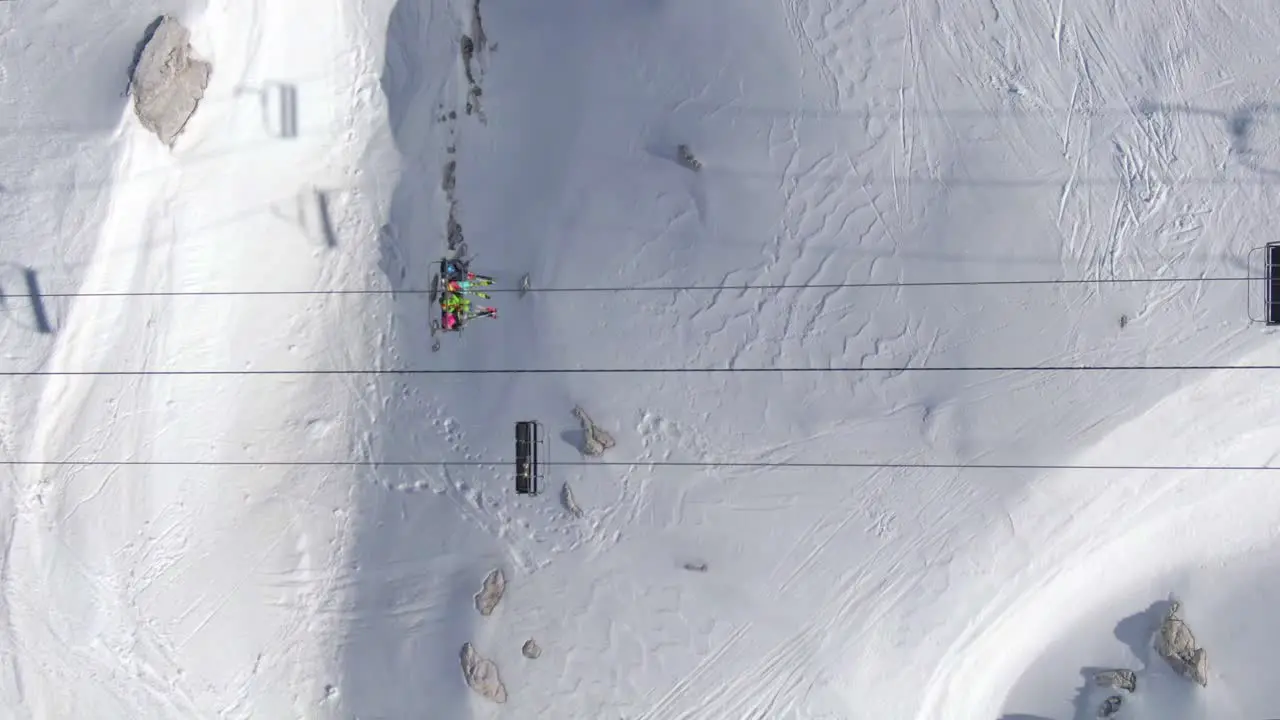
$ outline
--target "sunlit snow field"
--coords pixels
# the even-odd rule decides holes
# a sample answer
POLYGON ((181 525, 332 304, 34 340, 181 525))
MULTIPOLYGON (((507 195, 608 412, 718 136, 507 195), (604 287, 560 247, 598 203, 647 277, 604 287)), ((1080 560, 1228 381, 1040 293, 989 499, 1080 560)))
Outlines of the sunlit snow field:
POLYGON ((1261 323, 1261 247, 1275 239, 1280 128, 1273 82, 1280 13, 1271 3, 812 1, 763 3, 429 1, 16 0, 0 4, 0 292, 5 348, 0 384, 4 461, 0 704, 12 718, 412 718, 1092 720, 1105 693, 1091 686, 1095 670, 1130 667, 1139 677, 1119 720, 1262 720, 1280 715, 1270 651, 1279 641, 1278 473, 1280 397, 1270 383, 1280 354, 1261 323), (163 12, 182 20, 213 72, 201 104, 171 151, 138 124, 127 92, 129 67, 146 27, 163 12), (493 275, 500 319, 432 339, 427 285, 447 246, 451 211, 479 271, 493 275), (1210 658, 1206 688, 1179 677, 1151 650, 1151 635, 1173 597, 1210 658), (542 496, 516 496, 511 475, 513 422, 542 421, 550 463, 542 496), (458 659, 466 642, 497 665, 508 699, 495 704, 467 688, 458 659), (598 460, 581 456, 572 409, 580 404, 618 443, 598 460), (473 597, 491 568, 503 569, 507 593, 492 616, 478 615, 473 597), (275 133, 273 92, 296 87, 297 137, 275 133), (676 162, 681 143, 703 164, 696 173, 676 162), (577 518, 559 498, 566 482, 583 513, 577 518))

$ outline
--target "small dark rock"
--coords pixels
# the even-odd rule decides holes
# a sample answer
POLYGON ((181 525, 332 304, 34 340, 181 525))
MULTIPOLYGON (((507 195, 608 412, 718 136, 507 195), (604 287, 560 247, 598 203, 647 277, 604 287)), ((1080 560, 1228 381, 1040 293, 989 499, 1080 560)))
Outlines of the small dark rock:
POLYGON ((692 153, 688 146, 684 144, 680 144, 677 148, 677 158, 680 164, 687 168, 696 172, 702 169, 702 164, 692 153))
POLYGON ((524 643, 522 647, 522 654, 529 659, 536 659, 541 656, 542 651, 539 645, 531 638, 524 643))
POLYGON ((1125 690, 1133 693, 1136 689, 1136 672, 1126 669, 1115 669, 1099 673, 1095 677, 1095 684, 1099 686, 1125 690))
POLYGON ((1096 717, 1100 720, 1113 717, 1119 712, 1122 704, 1122 696, 1114 695, 1107 698, 1100 707, 1096 717))
POLYGON ((441 186, 443 191, 447 193, 452 193, 456 187, 456 176, 457 160, 449 160, 444 166, 441 186))
POLYGON ((463 241, 463 235, 462 228, 452 211, 447 220, 447 241, 448 247, 452 250, 456 250, 463 241))

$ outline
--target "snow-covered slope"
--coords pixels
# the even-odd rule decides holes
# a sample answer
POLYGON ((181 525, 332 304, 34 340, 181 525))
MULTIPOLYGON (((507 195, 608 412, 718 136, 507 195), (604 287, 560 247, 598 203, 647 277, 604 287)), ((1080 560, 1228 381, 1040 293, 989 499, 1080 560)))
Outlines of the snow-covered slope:
MULTIPOLYGON (((470 6, 401 1, 389 11, 383 88, 401 166, 390 202, 384 265, 395 287, 420 287, 443 248, 448 204, 438 169, 456 156, 458 219, 480 265, 511 282, 527 271, 541 288, 1072 279, 1103 280, 1088 284, 580 293, 498 297, 503 319, 428 354, 425 298, 402 297, 393 344, 403 364, 436 368, 703 368, 1226 364, 1269 339, 1247 316, 1249 287, 1239 282, 1115 283, 1127 279, 1244 276, 1250 250, 1266 242, 1277 129, 1268 110, 1270 79, 1259 68, 1279 30, 1267 7, 1156 6, 795 2, 762 9, 722 3, 486 3, 480 10, 491 50, 478 52, 483 118, 467 114, 457 38, 473 33, 470 6), (673 162, 677 144, 688 143, 705 167, 695 175, 673 162)), ((1179 544, 1128 533, 1172 523, 1226 477, 1164 474, 1157 481, 1120 473, 898 469, 566 467, 553 470, 552 497, 516 499, 506 466, 420 470, 387 481, 414 493, 371 509, 362 572, 380 609, 404 594, 403 613, 374 621, 381 643, 406 635, 412 648, 348 679, 352 709, 395 717, 445 691, 421 681, 468 639, 500 665, 512 698, 500 709, 473 698, 475 716, 701 718, 863 717, 990 718, 1005 713, 1071 713, 1083 665, 1117 661, 1110 625, 1180 591, 1201 627, 1217 609, 1196 605, 1197 562, 1237 547, 1207 525, 1179 544), (469 599, 495 554, 514 578, 498 617, 479 619, 469 599), (439 538, 450 511, 490 536, 469 576, 458 571, 471 540, 439 538), (1076 566, 1114 578, 1086 601, 1052 582, 1076 566), (1032 662, 1054 637, 1096 635, 1088 653, 1032 662), (575 521, 553 499, 560 481, 570 481, 587 517, 575 521), (1035 692, 1010 695, 1023 668, 1048 663, 1035 692), (369 554, 387 552, 388 527, 404 534, 393 566, 374 565, 369 554), (1023 618, 1070 611, 1081 624, 1028 626, 1023 618), (546 648, 537 662, 519 656, 527 635, 546 648), (1146 494, 1168 482, 1178 490, 1157 503, 1146 494)), ((401 379, 381 436, 384 456, 470 461, 509 458, 511 422, 534 416, 548 425, 553 459, 573 461, 571 406, 584 403, 619 440, 614 461, 1070 464, 1232 463, 1223 441, 1261 428, 1149 409, 1167 394, 1208 381, 1201 372, 992 372, 472 375, 401 379), (1142 446, 1107 439, 1141 433, 1142 446)), ((1237 528, 1250 542, 1269 542, 1267 494, 1241 491, 1237 528)), ((1214 678, 1201 710, 1261 712, 1214 678)), ((1243 394, 1220 398, 1225 407, 1253 404, 1261 374, 1228 374, 1243 394)), ((1261 676, 1232 678, 1230 686, 1267 691, 1261 676)))
POLYGON ((3 495, 5 553, 0 698, 13 717, 178 718, 906 718, 960 720, 1093 718, 1090 667, 1140 670, 1126 720, 1268 717, 1280 703, 1265 665, 1275 639, 1276 509, 1270 472, 1035 469, 1051 465, 1255 466, 1273 458, 1275 403, 1264 371, 1065 370, 1061 367, 1277 363, 1270 333, 1249 322, 1250 285, 1212 279, 1245 275, 1270 233, 1280 138, 1268 71, 1280 21, 1269 5, 788 0, 785 4, 371 0, 344 3, 106 2, 2 3, 0 210, 8 372, 75 373, 3 378, 4 451, 11 465, 3 495), (135 44, 158 12, 178 13, 215 71, 203 102, 172 154, 137 126, 122 90, 135 44), (536 292, 494 294, 501 315, 431 348, 426 295, 158 295, 51 297, 55 294, 422 289, 446 247, 452 215, 477 264, 509 289, 527 272, 536 292), (1178 596, 1212 664, 1207 689, 1178 680, 1146 646, 1160 602, 1178 596), (513 421, 542 420, 553 462, 545 496, 515 497, 509 475, 513 421), (175 376, 166 371, 639 369, 626 373, 175 376), (458 671, 466 642, 497 664, 509 697, 499 706, 471 692, 458 671), (619 441, 600 463, 579 463, 573 406, 582 405, 619 441), (264 119, 280 83, 297 86, 298 138, 276 138, 264 119), (492 567, 504 569, 507 594, 492 616, 478 615, 473 596, 492 567), (584 513, 577 518, 556 500, 567 481, 584 513), (682 143, 703 163, 696 174, 675 161, 682 143), (298 465, 353 460, 410 463, 396 466, 298 465), (544 649, 536 660, 520 654, 530 637, 544 649))
POLYGON ((16 271, 6 276, 5 299, 23 297, 22 286, 7 284, 29 266, 46 293, 154 293, 150 296, 85 297, 49 303, 47 334, 32 330, 30 307, 10 307, 8 370, 56 373, 10 385, 6 458, 31 463, 14 469, 5 495, 15 514, 6 524, 5 607, 8 618, 4 704, 11 716, 41 718, 297 717, 314 715, 337 676, 333 627, 343 596, 335 593, 345 555, 352 473, 341 468, 289 466, 290 461, 348 460, 372 416, 361 409, 369 393, 342 377, 165 375, 169 371, 361 368, 373 364, 371 312, 343 297, 162 295, 243 290, 315 290, 365 279, 375 257, 367 243, 330 246, 309 222, 317 190, 329 193, 337 234, 344 237, 343 198, 353 175, 356 85, 342 5, 278 3, 247 11, 228 3, 164 7, 119 3, 6 6, 6 97, 15 131, 6 141, 5 236, 16 271), (138 125, 124 92, 135 45, 160 11, 175 12, 191 27, 195 51, 214 64, 205 99, 172 153, 138 125), (296 83, 299 113, 297 138, 274 138, 262 117, 265 84, 296 83), (296 20, 305 13, 311 28, 298 36, 296 20), (113 372, 155 371, 151 376, 93 374, 113 372), (267 463, 232 467, 197 463, 267 463))

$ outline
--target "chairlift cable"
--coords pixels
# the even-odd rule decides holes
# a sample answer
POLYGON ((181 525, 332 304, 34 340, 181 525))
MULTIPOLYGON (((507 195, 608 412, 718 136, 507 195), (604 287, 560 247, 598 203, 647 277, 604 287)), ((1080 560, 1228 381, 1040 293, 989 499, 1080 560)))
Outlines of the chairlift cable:
MULTIPOLYGON (((618 286, 540 287, 530 284, 512 288, 488 287, 485 292, 527 294, 580 293, 687 292, 758 291, 802 290, 935 288, 955 287, 1046 286, 1147 284, 1176 284, 1242 282, 1263 282, 1269 278, 1242 276, 1204 276, 1206 277, 1088 278, 978 280, 902 281, 825 283, 731 284, 707 285, 645 286, 628 285, 618 286)), ((405 288, 401 289, 321 289, 299 290, 230 290, 79 292, 41 292, 39 298, 186 297, 310 296, 348 296, 429 295, 436 291, 430 288, 405 288)))
POLYGON ((544 375, 699 374, 878 373, 897 374, 911 372, 1148 372, 1232 371, 1280 371, 1280 364, 1236 365, 1214 364, 1162 365, 1081 365, 903 366, 862 367, 858 366, 802 367, 690 367, 626 368, 465 368, 449 369, 427 368, 209 370, 110 370, 76 371, 39 370, 25 371, 0 371, 0 377, 106 376, 129 377, 156 376, 328 376, 391 375, 411 376, 422 375, 544 375))
MULTIPOLYGON (((539 463, 544 467, 684 468, 801 469, 904 469, 986 470, 1098 471, 1207 472, 1280 472, 1280 466, 1262 465, 1098 464, 974 463, 885 462, 721 461, 665 461, 649 460, 615 461, 583 460, 579 461, 548 461, 539 463)), ((468 467, 488 468, 513 465, 514 459, 500 459, 461 461, 431 460, 374 460, 284 461, 262 460, 227 461, 120 461, 96 459, 90 460, 0 460, 1 466, 94 467, 383 467, 387 468, 468 467)))

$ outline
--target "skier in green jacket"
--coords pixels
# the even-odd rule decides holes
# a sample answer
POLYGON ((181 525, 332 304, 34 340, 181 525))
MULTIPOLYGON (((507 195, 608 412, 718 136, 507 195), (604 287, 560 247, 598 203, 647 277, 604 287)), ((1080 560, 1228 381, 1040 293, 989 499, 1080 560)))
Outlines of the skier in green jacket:
POLYGON ((441 308, 446 312, 465 315, 470 311, 470 300, 460 293, 446 293, 441 301, 441 308))

